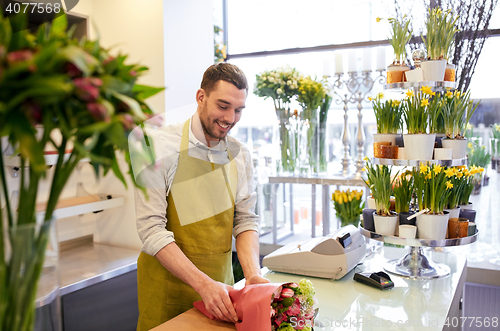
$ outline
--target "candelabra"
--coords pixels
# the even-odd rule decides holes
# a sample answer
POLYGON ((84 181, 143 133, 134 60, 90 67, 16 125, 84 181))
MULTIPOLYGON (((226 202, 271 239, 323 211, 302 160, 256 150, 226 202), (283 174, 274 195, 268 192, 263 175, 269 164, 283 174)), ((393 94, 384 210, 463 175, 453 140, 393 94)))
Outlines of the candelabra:
POLYGON ((336 78, 331 87, 333 93, 339 97, 335 102, 339 105, 344 104, 343 108, 344 112, 344 123, 342 135, 342 141, 344 148, 344 155, 342 161, 342 175, 346 176, 350 174, 349 170, 352 159, 350 153, 350 136, 348 126, 348 103, 357 103, 358 114, 357 145, 358 149, 357 153, 358 155, 355 163, 356 167, 356 177, 360 177, 364 166, 364 150, 365 136, 362 124, 362 102, 368 102, 368 94, 372 89, 377 80, 380 84, 385 84, 386 78, 383 74, 383 70, 377 70, 378 76, 374 79, 372 78, 371 71, 363 71, 360 76, 355 72, 348 72, 348 80, 342 80, 343 74, 335 74, 336 78), (348 93, 341 95, 340 91, 346 88, 348 93))

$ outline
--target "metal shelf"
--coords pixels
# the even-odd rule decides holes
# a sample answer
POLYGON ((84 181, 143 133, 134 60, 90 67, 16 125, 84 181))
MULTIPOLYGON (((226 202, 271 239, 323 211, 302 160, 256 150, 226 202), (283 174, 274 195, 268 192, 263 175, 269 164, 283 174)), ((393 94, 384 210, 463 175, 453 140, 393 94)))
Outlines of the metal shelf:
POLYGON ((387 236, 372 232, 363 228, 360 225, 359 228, 361 234, 368 238, 383 242, 396 245, 400 245, 416 247, 443 247, 458 246, 470 244, 477 240, 478 233, 477 229, 474 235, 462 238, 433 240, 435 239, 412 239, 402 238, 394 236, 387 236))
POLYGON ((420 88, 424 86, 428 86, 435 89, 456 89, 456 82, 442 81, 421 81, 419 82, 406 82, 386 84, 383 86, 385 91, 386 90, 395 89, 399 89, 420 88))
POLYGON ((466 158, 461 159, 443 160, 417 160, 395 159, 373 158, 373 163, 383 165, 401 166, 405 166, 418 167, 422 163, 438 164, 444 166, 460 166, 468 164, 466 158))

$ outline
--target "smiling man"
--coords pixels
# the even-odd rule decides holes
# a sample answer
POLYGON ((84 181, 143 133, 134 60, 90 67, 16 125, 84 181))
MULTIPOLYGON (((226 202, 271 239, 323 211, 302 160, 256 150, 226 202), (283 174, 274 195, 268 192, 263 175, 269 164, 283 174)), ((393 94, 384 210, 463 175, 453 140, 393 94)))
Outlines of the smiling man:
POLYGON ((248 149, 227 133, 240 120, 248 92, 248 85, 244 73, 236 66, 226 63, 219 63, 208 68, 204 74, 200 89, 196 92, 197 112, 187 122, 164 127, 153 135, 154 148, 161 161, 147 170, 151 172, 141 179, 149 199, 140 190, 136 190, 136 211, 138 232, 143 242, 142 252, 138 260, 138 283, 139 315, 138 330, 148 330, 193 307, 193 302, 201 299, 209 311, 222 320, 236 322, 237 316, 228 294, 234 282, 232 272, 232 237, 236 237, 236 247, 247 285, 269 282, 260 275, 258 230, 259 218, 255 213, 256 196, 253 190, 253 173, 251 156, 248 149))

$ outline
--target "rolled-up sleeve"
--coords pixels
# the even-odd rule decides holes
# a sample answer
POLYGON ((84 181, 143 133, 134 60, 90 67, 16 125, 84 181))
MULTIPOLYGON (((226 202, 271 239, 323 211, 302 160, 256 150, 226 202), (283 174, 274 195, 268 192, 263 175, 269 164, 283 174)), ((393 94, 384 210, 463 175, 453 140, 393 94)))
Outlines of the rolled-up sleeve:
POLYGON ((238 157, 242 158, 237 161, 238 171, 238 184, 235 205, 235 211, 233 225, 233 235, 235 238, 241 233, 247 231, 255 231, 259 234, 259 227, 260 217, 255 213, 255 209, 257 200, 257 196, 253 186, 253 167, 250 153, 247 148, 241 145, 241 153, 238 157))
POLYGON ((154 256, 160 250, 167 245, 175 241, 173 232, 167 230, 166 225, 167 221, 166 212, 168 204, 166 199, 167 193, 164 166, 163 161, 160 166, 152 165, 144 170, 140 175, 138 182, 142 189, 135 187, 136 222, 138 233, 143 245, 141 250, 149 255, 154 256))

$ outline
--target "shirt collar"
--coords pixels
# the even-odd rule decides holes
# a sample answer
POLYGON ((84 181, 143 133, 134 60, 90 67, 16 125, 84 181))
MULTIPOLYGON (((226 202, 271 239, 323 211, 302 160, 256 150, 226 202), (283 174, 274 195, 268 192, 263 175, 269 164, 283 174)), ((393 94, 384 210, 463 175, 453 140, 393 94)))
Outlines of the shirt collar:
POLYGON ((199 118, 197 111, 190 119, 189 132, 189 141, 198 147, 204 149, 214 151, 225 151, 227 144, 227 137, 220 140, 218 144, 212 147, 208 147, 203 136, 203 142, 198 139, 193 131, 203 134, 203 130, 199 118), (194 125, 194 130, 192 129, 194 125))

